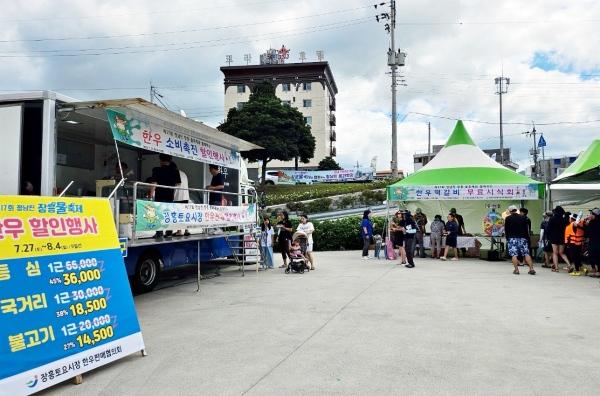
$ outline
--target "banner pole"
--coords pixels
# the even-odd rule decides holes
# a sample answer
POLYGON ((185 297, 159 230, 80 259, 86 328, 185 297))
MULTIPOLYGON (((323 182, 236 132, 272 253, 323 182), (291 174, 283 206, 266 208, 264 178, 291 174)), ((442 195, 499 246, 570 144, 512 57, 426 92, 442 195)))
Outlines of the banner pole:
POLYGON ((197 243, 197 288, 196 292, 199 292, 200 290, 201 270, 201 261, 200 257, 201 251, 200 244, 200 240, 198 240, 197 243))

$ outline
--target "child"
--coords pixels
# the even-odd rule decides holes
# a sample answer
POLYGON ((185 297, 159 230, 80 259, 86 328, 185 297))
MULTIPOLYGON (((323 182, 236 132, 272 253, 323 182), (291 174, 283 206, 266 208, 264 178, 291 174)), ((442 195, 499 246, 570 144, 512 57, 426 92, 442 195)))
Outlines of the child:
POLYGON ((297 239, 293 241, 290 252, 290 256, 293 258, 302 258, 303 256, 300 245, 298 240, 297 239))

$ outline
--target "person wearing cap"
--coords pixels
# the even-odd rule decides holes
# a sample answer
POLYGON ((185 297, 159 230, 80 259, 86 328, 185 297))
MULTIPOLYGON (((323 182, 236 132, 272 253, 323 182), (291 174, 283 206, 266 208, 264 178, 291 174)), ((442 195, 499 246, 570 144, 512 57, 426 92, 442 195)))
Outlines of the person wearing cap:
POLYGON ((418 253, 420 258, 425 258, 426 256, 424 246, 424 237, 426 233, 426 225, 428 222, 427 216, 422 212, 421 208, 417 208, 414 217, 414 219, 417 225, 416 242, 419 246, 418 253))
POLYGON ((590 211, 589 216, 585 219, 586 235, 588 238, 588 246, 589 262, 592 268, 595 269, 595 273, 590 275, 594 277, 600 277, 600 208, 595 208, 590 211))
POLYGON ((531 257, 527 240, 529 233, 529 229, 527 223, 526 218, 518 213, 518 208, 514 205, 510 205, 508 209, 511 213, 505 220, 505 233, 507 240, 507 246, 509 255, 511 258, 514 268, 513 274, 518 275, 519 271, 518 267, 519 263, 518 256, 522 256, 529 267, 530 268, 528 274, 532 275, 536 275, 531 257))
POLYGON ((454 213, 450 212, 447 217, 444 234, 446 237, 445 247, 443 256, 439 258, 443 261, 446 261, 449 250, 452 249, 454 250, 454 256, 450 261, 457 261, 458 259, 457 238, 458 234, 459 226, 458 222, 454 213))
POLYGON ((552 246, 552 258, 553 262, 552 267, 552 272, 559 272, 558 256, 562 257, 570 269, 571 265, 570 262, 564 250, 564 233, 568 223, 565 217, 565 210, 560 206, 556 206, 553 212, 553 214, 549 221, 546 229, 548 236, 548 238, 552 246))
POLYGON ((580 273, 582 259, 584 238, 584 224, 579 224, 579 222, 576 214, 572 214, 569 218, 570 222, 565 231, 565 237, 566 253, 570 261, 575 266, 574 271, 570 272, 570 275, 575 276, 581 276, 581 271, 580 273))

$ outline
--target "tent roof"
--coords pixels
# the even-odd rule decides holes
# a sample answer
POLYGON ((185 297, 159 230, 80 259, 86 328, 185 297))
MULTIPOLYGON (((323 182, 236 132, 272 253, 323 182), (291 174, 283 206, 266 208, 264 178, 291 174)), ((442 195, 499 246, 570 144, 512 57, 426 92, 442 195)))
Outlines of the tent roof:
POLYGON ((415 185, 460 185, 479 184, 498 185, 503 184, 507 185, 516 184, 541 184, 539 182, 517 173, 501 165, 484 153, 474 142, 461 121, 458 121, 446 144, 438 154, 425 166, 418 171, 389 187, 395 187, 415 185))
POLYGON ((600 166, 600 139, 599 139, 592 142, 592 143, 583 153, 578 156, 577 160, 570 165, 566 170, 553 180, 554 182, 578 175, 600 166))

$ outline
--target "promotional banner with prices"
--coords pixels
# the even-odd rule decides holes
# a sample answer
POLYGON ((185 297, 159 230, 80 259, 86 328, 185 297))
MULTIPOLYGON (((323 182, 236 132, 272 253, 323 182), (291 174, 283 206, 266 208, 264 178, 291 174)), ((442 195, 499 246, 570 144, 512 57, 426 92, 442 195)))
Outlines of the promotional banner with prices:
POLYGON ((31 394, 144 349, 144 344, 123 260, 123 254, 117 235, 108 199, 13 196, 0 196, 0 396, 10 396, 31 394))

